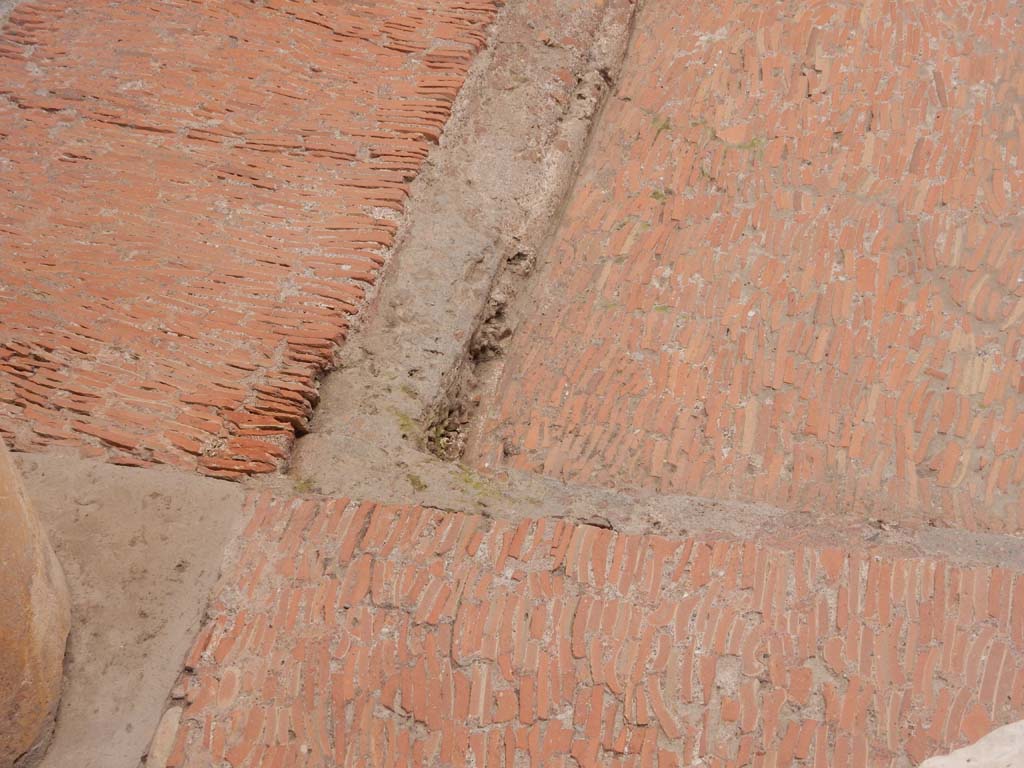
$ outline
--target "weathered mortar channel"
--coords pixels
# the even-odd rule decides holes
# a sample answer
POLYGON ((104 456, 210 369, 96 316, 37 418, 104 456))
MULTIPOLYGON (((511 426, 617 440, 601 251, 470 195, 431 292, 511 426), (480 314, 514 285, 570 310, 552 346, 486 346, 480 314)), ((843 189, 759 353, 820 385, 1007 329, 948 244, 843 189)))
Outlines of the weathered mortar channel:
POLYGON ((475 324, 475 328, 460 358, 444 377, 440 396, 426 411, 422 419, 425 424, 425 448, 443 459, 456 460, 462 456, 465 428, 472 419, 477 405, 481 367, 504 354, 506 343, 515 331, 521 313, 516 311, 520 298, 527 296, 540 259, 547 253, 570 194, 576 174, 589 146, 589 138, 614 83, 611 72, 617 71, 628 47, 628 33, 626 39, 619 39, 612 61, 593 61, 571 96, 567 112, 560 123, 553 147, 570 147, 570 152, 549 152, 550 164, 540 185, 535 208, 547 214, 525 221, 522 233, 511 235, 475 324))
POLYGON ((504 8, 494 26, 489 47, 480 54, 458 98, 444 135, 417 181, 386 274, 359 327, 339 354, 337 370, 322 381, 320 405, 305 436, 297 442, 290 473, 301 489, 347 489, 346 477, 365 477, 365 472, 339 472, 353 460, 372 466, 378 496, 394 490, 389 479, 397 472, 415 488, 427 482, 402 467, 419 462, 426 449, 452 459, 459 425, 470 416, 476 363, 497 351, 510 330, 502 326, 502 312, 530 272, 530 266, 554 230, 587 146, 591 129, 625 57, 637 5, 631 0, 616 0, 604 6, 567 0, 559 4, 513 3, 504 8), (379 453, 380 461, 367 461, 367 453, 379 453))

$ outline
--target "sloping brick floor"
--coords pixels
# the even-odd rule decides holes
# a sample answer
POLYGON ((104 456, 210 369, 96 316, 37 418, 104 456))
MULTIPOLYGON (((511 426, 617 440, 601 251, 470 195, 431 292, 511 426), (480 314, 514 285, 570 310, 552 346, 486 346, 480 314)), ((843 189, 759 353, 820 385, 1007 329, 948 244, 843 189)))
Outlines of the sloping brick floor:
POLYGON ((468 454, 477 466, 523 468, 574 482, 766 501, 775 505, 1002 531, 1024 529, 1024 217, 1024 130, 1020 73, 1024 67, 1024 5, 1010 3, 668 2, 644 5, 622 80, 602 119, 555 243, 533 311, 516 334, 496 395, 485 400, 482 427, 468 454))
POLYGON ((497 3, 490 0, 391 0, 372 2, 132 2, 43 0, 19 4, 0 38, 0 323, 0 434, 20 449, 69 444, 124 464, 168 463, 227 477, 275 469, 316 400, 314 378, 323 370, 383 263, 408 187, 444 122, 497 3))
MULTIPOLYGON (((1023 10, 1009 3, 687 3, 647 2, 618 94, 607 108, 542 281, 541 310, 521 328, 470 455, 483 466, 508 465, 591 484, 681 491, 997 530, 1024 528, 1021 333, 1024 329, 1019 80, 1023 10)), ((1024 716, 1024 574, 881 550, 864 552, 811 544, 627 535, 558 520, 509 521, 421 508, 254 496, 251 520, 186 665, 184 714, 171 766, 712 766, 905 767, 1024 716)), ((68 444, 121 463, 167 463, 228 477, 274 469, 316 400, 313 386, 382 265, 408 185, 442 126, 496 3, 427 0, 374 3, 114 2, 21 4, 0 40, 0 249, 0 432, 21 449, 68 444)))
POLYGON ((251 498, 252 519, 207 623, 186 664, 187 705, 170 766, 502 766, 785 766, 902 768, 1024 715, 1024 575, 993 568, 960 568, 939 560, 799 545, 636 536, 553 520, 506 521, 427 509, 333 500, 277 500, 264 496, 251 498))

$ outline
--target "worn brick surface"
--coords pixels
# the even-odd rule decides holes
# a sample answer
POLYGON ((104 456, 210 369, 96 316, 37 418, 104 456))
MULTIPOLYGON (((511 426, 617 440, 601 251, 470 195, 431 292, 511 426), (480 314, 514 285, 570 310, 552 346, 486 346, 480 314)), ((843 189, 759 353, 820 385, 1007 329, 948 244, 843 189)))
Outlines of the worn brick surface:
POLYGON ((240 549, 186 665, 186 709, 170 763, 174 766, 476 766, 806 766, 817 768, 904 767, 1024 715, 1024 575, 999 569, 958 567, 941 560, 766 543, 627 535, 549 518, 516 523, 436 510, 334 500, 279 500, 257 497, 240 549))
POLYGON ((601 119, 590 154, 560 229, 532 312, 519 330, 494 396, 485 399, 481 433, 468 452, 477 465, 526 469, 577 482, 768 501, 780 505, 1017 532, 1024 526, 1024 343, 1023 123, 1024 5, 1006 2, 669 2, 646 3, 618 90, 601 119))
POLYGON ((71 444, 121 463, 197 465, 208 474, 231 476, 274 469, 316 400, 315 377, 329 362, 367 288, 375 282, 410 184, 443 124, 498 2, 490 0, 386 0, 382 2, 217 2, 42 1, 19 4, 0 38, 0 328, 0 432, 19 449, 71 444))

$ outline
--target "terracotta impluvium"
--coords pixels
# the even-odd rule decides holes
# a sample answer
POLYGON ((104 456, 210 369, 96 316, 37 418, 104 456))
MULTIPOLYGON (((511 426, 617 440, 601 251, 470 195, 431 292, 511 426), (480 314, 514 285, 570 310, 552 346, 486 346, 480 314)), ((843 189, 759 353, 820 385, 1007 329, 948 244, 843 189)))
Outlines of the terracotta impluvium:
POLYGON ((64 575, 43 529, 25 494, 15 467, 5 447, 0 441, 0 597, 0 768, 30 765, 46 740, 55 714, 61 686, 64 651, 70 623, 70 604, 64 575))

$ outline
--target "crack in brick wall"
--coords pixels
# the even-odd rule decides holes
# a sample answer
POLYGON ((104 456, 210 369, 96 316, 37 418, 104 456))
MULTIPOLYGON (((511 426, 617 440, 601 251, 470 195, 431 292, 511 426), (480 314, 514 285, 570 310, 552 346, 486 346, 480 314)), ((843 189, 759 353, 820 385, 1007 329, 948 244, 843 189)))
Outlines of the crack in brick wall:
POLYGON ((629 535, 548 518, 515 523, 473 515, 336 499, 277 499, 264 495, 250 498, 251 520, 187 663, 182 693, 187 703, 169 766, 403 765, 500 766, 725 766, 904 767, 1024 716, 1024 574, 988 567, 962 567, 940 559, 799 545, 629 535))
POLYGON ((997 531, 1024 528, 1024 221, 1020 212, 1024 175, 1018 80, 1024 46, 1021 7, 1011 4, 808 3, 787 1, 764 3, 646 3, 617 92, 607 106, 546 264, 513 342, 495 393, 486 398, 466 456, 479 467, 527 469, 576 483, 768 502, 776 506, 997 531))
POLYGON ((385 261, 409 187, 441 130, 498 3, 451 0, 390 0, 384 3, 225 2, 45 2, 22 3, 13 11, 0 39, 0 182, 7 201, 0 217, 0 433, 19 450, 66 444, 125 465, 168 464, 230 478, 276 469, 317 402, 316 377, 325 370, 385 261))

